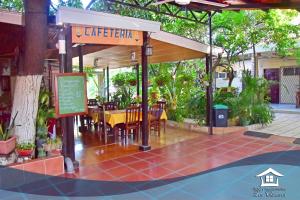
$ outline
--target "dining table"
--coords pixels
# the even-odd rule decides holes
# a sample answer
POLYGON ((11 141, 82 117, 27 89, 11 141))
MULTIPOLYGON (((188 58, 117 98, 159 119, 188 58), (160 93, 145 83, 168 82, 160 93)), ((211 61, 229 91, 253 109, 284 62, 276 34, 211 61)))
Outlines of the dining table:
MULTIPOLYGON (((106 123, 110 125, 113 129, 117 124, 122 124, 126 123, 126 110, 112 110, 108 111, 105 111, 105 113, 106 123)), ((97 124, 99 121, 99 108, 96 106, 89 106, 88 109, 88 114, 92 119, 95 124, 97 124)), ((163 110, 160 117, 161 120, 167 120, 167 115, 165 110, 163 110)), ((142 121, 142 113, 141 111, 140 117, 140 121, 142 121)))

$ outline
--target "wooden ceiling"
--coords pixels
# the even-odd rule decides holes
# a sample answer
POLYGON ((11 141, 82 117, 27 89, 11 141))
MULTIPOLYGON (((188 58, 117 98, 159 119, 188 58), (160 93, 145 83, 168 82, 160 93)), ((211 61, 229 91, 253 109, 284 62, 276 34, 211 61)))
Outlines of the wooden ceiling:
MULTIPOLYGON (((229 6, 222 8, 223 7, 218 7, 205 4, 197 3, 190 3, 187 7, 192 10, 199 11, 208 11, 229 10, 233 10, 254 9, 276 9, 274 8, 283 9, 295 9, 299 10, 300 8, 300 0, 209 0, 207 1, 222 3, 226 4, 229 6)), ((176 5, 179 5, 173 2, 169 3, 171 4, 176 5)))
MULTIPOLYGON (((141 63, 141 47, 135 46, 114 46, 110 47, 106 46, 107 47, 102 50, 92 53, 84 55, 83 61, 85 66, 87 65, 94 66, 95 62, 95 59, 98 59, 97 67, 102 68, 109 66, 111 68, 127 67, 136 64, 131 61, 131 56, 132 52, 136 52, 136 59, 137 63, 141 63)), ((150 64, 167 62, 171 62, 201 58, 205 57, 206 54, 202 52, 189 49, 153 39, 151 39, 150 43, 153 47, 153 55, 149 57, 148 61, 150 64)), ((74 65, 78 64, 78 58, 74 58, 73 61, 74 65)))

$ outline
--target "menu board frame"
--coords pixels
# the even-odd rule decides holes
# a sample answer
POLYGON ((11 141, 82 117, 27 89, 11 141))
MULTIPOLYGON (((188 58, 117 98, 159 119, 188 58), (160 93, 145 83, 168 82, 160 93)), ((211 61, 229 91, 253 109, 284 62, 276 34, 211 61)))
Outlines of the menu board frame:
POLYGON ((59 118, 74 116, 79 115, 85 115, 88 113, 87 98, 87 84, 86 73, 55 73, 54 76, 55 84, 54 95, 55 105, 55 109, 56 117, 59 118), (83 100, 85 101, 84 104, 84 111, 82 112, 67 113, 61 114, 59 108, 60 108, 59 103, 59 92, 58 79, 61 77, 69 77, 72 76, 83 77, 84 81, 84 93, 83 91, 84 96, 83 100))

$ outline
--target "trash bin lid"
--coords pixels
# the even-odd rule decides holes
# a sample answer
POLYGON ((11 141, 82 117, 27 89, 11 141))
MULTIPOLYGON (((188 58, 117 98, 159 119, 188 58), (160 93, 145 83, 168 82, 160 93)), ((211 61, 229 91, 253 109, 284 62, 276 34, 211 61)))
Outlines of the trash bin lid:
POLYGON ((221 104, 217 104, 212 107, 215 109, 228 109, 228 106, 221 104))

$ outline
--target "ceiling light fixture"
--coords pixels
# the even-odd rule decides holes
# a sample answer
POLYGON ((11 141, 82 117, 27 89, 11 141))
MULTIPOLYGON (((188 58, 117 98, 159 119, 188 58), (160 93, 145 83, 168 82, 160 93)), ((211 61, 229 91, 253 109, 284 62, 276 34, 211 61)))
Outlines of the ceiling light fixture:
POLYGON ((175 0, 175 4, 176 3, 180 5, 187 5, 191 3, 191 0, 175 0))

